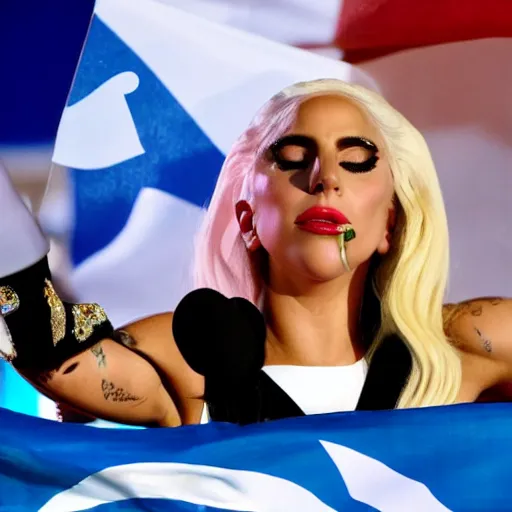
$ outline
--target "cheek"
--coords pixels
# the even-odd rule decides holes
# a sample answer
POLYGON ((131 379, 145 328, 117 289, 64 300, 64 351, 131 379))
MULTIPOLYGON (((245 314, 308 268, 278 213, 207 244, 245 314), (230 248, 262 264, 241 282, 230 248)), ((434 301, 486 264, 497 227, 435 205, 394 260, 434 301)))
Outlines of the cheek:
POLYGON ((356 195, 356 202, 357 216, 363 228, 372 232, 382 233, 386 228, 388 220, 388 213, 391 206, 394 191, 391 180, 376 180, 373 182, 367 183, 362 192, 356 195))
POLYGON ((279 205, 283 203, 289 195, 291 186, 287 175, 280 171, 270 171, 256 173, 253 184, 253 192, 255 204, 273 203, 279 205))
POLYGON ((272 245, 279 238, 285 235, 286 227, 294 222, 297 212, 295 212, 297 203, 300 199, 300 192, 290 185, 286 175, 269 175, 262 173, 255 176, 253 204, 255 212, 255 221, 258 234, 264 246, 272 245))

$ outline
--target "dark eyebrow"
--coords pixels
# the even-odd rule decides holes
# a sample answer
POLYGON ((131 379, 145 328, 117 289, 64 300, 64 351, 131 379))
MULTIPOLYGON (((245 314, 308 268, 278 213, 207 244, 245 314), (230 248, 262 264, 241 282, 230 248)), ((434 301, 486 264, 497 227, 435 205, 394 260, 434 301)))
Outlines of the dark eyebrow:
POLYGON ((370 151, 377 152, 378 148, 375 143, 370 140, 363 137, 355 136, 351 136, 349 137, 345 137, 338 140, 336 144, 338 150, 342 150, 353 147, 359 147, 370 150, 370 151))

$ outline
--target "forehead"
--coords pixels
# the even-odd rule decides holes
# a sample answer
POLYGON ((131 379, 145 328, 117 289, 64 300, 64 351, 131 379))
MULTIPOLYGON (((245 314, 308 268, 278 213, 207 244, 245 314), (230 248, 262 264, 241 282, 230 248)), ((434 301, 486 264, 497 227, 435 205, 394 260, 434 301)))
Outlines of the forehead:
POLYGON ((331 94, 313 97, 305 100, 299 107, 290 131, 302 133, 319 137, 325 137, 343 135, 355 135, 366 136, 375 139, 379 139, 379 132, 364 110, 349 99, 340 95, 331 94))

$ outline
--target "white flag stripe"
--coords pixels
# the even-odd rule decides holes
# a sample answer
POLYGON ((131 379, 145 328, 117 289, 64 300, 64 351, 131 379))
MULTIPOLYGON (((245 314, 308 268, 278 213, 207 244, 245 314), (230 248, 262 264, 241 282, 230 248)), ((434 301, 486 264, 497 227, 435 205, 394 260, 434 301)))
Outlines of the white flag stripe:
POLYGON ((140 192, 126 226, 110 244, 89 258, 77 268, 72 277, 72 284, 82 302, 100 302, 107 312, 113 324, 119 326, 139 318, 162 312, 173 310, 181 298, 192 289, 191 275, 194 235, 204 215, 204 210, 198 207, 160 190, 145 188, 140 192))
POLYGON ((337 467, 344 480, 351 497, 382 512, 451 512, 435 498, 425 484, 404 476, 377 460, 345 446, 325 441, 320 441, 337 467))
POLYGON ((151 0, 127 3, 123 0, 100 0, 96 9, 98 15, 149 67, 189 113, 220 150, 226 153, 240 133, 245 129, 256 111, 270 96, 294 82, 319 78, 338 78, 376 89, 376 84, 362 72, 352 65, 271 41, 264 38, 214 23, 170 6, 151 0))
POLYGON ((60 165, 77 169, 99 169, 109 167, 144 153, 137 131, 126 100, 125 95, 134 91, 139 86, 139 78, 134 72, 125 72, 114 76, 76 104, 66 107, 62 115, 56 140, 53 161, 60 165))
POLYGON ((213 2, 209 0, 159 0, 162 4, 171 5, 215 22, 235 27, 277 41, 292 45, 325 45, 330 43, 334 40, 340 12, 343 4, 342 0, 324 0, 313 2, 309 0, 284 0, 265 2, 258 0, 217 0, 213 2))
POLYGON ((135 498, 156 498, 183 501, 200 505, 238 511, 259 512, 305 511, 312 512, 335 512, 309 491, 290 481, 262 473, 191 464, 169 463, 135 463, 121 466, 110 467, 85 479, 72 488, 55 496, 41 508, 39 512, 59 512, 80 511, 104 504, 135 498))

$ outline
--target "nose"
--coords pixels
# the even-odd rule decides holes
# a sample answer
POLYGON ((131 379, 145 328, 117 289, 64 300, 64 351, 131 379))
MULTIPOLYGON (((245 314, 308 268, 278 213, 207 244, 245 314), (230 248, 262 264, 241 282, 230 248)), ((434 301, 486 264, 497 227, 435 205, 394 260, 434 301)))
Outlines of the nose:
POLYGON ((309 189, 311 194, 325 193, 323 194, 331 193, 335 193, 339 195, 341 191, 340 174, 338 162, 330 162, 322 161, 318 157, 311 172, 309 189))

